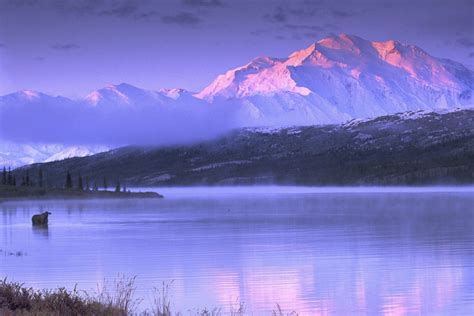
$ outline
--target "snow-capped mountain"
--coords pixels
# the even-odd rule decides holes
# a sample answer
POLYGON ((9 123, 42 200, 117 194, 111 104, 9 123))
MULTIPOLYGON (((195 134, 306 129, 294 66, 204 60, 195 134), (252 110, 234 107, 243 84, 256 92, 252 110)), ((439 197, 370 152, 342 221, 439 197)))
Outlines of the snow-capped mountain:
POLYGON ((294 52, 286 58, 259 57, 244 66, 229 71, 222 75, 195 96, 211 102, 230 100, 239 103, 256 123, 284 124, 287 116, 291 116, 290 124, 300 123, 305 124, 339 122, 352 118, 374 117, 403 111, 432 110, 467 106, 473 104, 473 92, 474 72, 457 62, 433 57, 420 48, 391 40, 383 42, 371 42, 356 36, 343 34, 322 39, 303 50, 294 52))
POLYGON ((193 93, 181 88, 163 88, 159 90, 159 94, 160 93, 165 96, 174 100, 176 100, 180 98, 188 98, 193 97, 193 93))
POLYGON ((14 168, 24 165, 42 162, 49 162, 74 157, 82 157, 91 155, 109 150, 104 146, 67 146, 59 144, 20 144, 9 142, 0 142, 0 169, 4 166, 14 168))
POLYGON ((85 97, 84 102, 88 105, 100 107, 110 107, 114 108, 121 107, 139 107, 163 105, 170 101, 168 97, 158 92, 154 91, 141 89, 129 84, 122 83, 117 85, 110 85, 104 88, 92 92, 85 97))
POLYGON ((22 90, 17 92, 5 95, 0 97, 0 108, 6 106, 13 106, 17 107, 22 106, 41 106, 45 105, 54 106, 59 106, 61 107, 73 105, 76 103, 74 101, 65 97, 59 96, 52 96, 39 92, 31 90, 22 90))

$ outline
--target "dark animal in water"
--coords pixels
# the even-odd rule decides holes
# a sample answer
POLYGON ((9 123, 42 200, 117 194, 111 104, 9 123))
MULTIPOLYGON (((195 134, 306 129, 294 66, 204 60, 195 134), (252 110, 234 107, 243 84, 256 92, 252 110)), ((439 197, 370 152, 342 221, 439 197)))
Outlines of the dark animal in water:
POLYGON ((48 212, 43 212, 43 213, 35 215, 32 218, 32 224, 35 226, 44 225, 48 225, 48 216, 52 213, 48 212))

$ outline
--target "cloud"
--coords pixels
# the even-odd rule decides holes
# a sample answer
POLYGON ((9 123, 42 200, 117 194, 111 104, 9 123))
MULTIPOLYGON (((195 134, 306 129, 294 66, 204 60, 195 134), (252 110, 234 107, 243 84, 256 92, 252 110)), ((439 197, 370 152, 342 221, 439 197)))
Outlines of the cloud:
POLYGON ((0 48, 3 48, 7 46, 5 44, 0 42, 0 48))
POLYGON ((271 28, 262 28, 251 31, 250 34, 254 36, 272 36, 278 40, 284 40, 289 39, 300 40, 304 38, 313 40, 327 34, 329 29, 333 29, 333 25, 326 24, 323 26, 319 25, 290 23, 286 23, 277 27, 271 28))
POLYGON ((337 9, 332 11, 332 15, 337 18, 349 18, 354 16, 357 14, 354 12, 350 12, 343 10, 337 9))
POLYGON ((456 40, 456 42, 457 44, 466 48, 470 48, 474 47, 474 40, 473 38, 465 37, 461 37, 456 40))
POLYGON ((156 10, 155 9, 161 5, 160 3, 147 0, 66 0, 62 1, 56 0, 45 0, 41 1, 35 0, 16 0, 14 1, 10 1, 0 4, 16 8, 30 8, 56 11, 65 14, 72 14, 80 16, 85 15, 119 18, 136 20, 137 19, 149 19, 150 17, 157 16, 156 10))
POLYGON ((65 43, 63 44, 56 44, 51 46, 52 49, 62 51, 68 51, 78 49, 81 47, 78 45, 69 43, 65 43))
POLYGON ((276 7, 274 10, 274 12, 269 14, 268 13, 264 15, 264 19, 271 22, 278 23, 283 23, 287 21, 288 19, 288 17, 285 11, 282 7, 276 7))
POLYGON ((160 16, 160 15, 157 11, 151 10, 153 11, 138 13, 134 15, 134 18, 138 20, 142 19, 145 20, 149 20, 156 17, 160 16))
POLYGON ((170 24, 175 24, 185 26, 194 26, 198 25, 201 21, 201 19, 197 16, 191 13, 187 12, 182 12, 177 14, 173 15, 162 16, 161 20, 165 23, 170 24))
POLYGON ((223 3, 219 0, 183 0, 183 3, 188 6, 195 7, 206 7, 210 8, 221 7, 223 6, 223 3))
POLYGON ((139 8, 138 7, 135 3, 124 2, 122 3, 116 4, 116 5, 108 9, 101 10, 98 15, 108 16, 112 16, 121 18, 125 18, 132 17, 137 14, 139 8))
POLYGON ((472 58, 474 58, 474 52, 470 52, 472 53, 469 53, 469 57, 472 58))
POLYGON ((46 99, 24 103, 12 102, 0 107, 0 133, 2 140, 21 143, 26 142, 77 144, 98 144, 114 146, 133 145, 163 145, 197 141, 214 137, 238 126, 234 106, 223 105, 214 107, 210 107, 203 101, 197 99, 191 103, 172 103, 167 106, 149 106, 145 105, 137 107, 118 106, 91 106, 60 97, 51 97, 46 99), (28 122, 27 128, 19 122, 28 122))
POLYGON ((301 30, 320 31, 325 31, 326 29, 325 27, 317 25, 296 24, 285 24, 283 27, 290 30, 301 30))

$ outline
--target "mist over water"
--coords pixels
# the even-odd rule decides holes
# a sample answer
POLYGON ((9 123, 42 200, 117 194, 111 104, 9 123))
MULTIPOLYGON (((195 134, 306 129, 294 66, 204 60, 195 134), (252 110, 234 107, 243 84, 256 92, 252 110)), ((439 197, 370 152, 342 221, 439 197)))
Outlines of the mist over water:
POLYGON ((77 282, 79 289, 92 289, 104 279, 113 280, 118 274, 137 275, 138 296, 144 297, 143 308, 149 306, 151 289, 171 280, 171 299, 175 310, 222 307, 226 310, 230 303, 240 299, 254 313, 270 312, 278 302, 285 310, 296 310, 302 315, 325 313, 345 315, 356 314, 426 314, 467 315, 474 307, 474 191, 473 187, 457 188, 327 188, 297 187, 201 187, 197 188, 155 188, 166 196, 161 200, 29 201, 13 201, 0 203, 0 244, 4 251, 0 257, 0 276, 40 288, 73 287, 77 282), (30 216, 45 209, 52 212, 49 230, 33 230, 30 225, 30 216), (9 252, 22 251, 22 256, 3 255, 9 252))

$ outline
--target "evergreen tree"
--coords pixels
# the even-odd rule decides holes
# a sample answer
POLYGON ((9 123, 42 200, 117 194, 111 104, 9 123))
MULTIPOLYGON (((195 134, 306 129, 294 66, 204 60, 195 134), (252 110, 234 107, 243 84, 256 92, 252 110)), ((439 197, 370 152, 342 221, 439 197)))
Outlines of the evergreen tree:
POLYGON ((25 184, 26 186, 30 186, 30 182, 29 171, 27 171, 25 180, 25 184))
POLYGON ((44 185, 43 177, 43 173, 42 168, 39 169, 38 180, 39 178, 38 183, 39 187, 41 187, 41 189, 44 185))
POLYGON ((86 177, 86 191, 90 191, 90 184, 89 177, 86 177))
POLYGON ((7 180, 8 185, 13 185, 12 180, 11 168, 9 167, 8 171, 7 180))
POLYGON ((98 187, 96 181, 94 181, 94 185, 93 189, 94 191, 98 191, 98 187))
POLYGON ((120 193, 121 188, 120 183, 118 180, 115 190, 116 193, 120 193))
POLYGON ((83 179, 81 175, 79 173, 78 182, 78 189, 79 191, 83 191, 84 189, 83 183, 83 179))
POLYGON ((73 185, 72 182, 72 178, 70 173, 68 170, 66 177, 66 181, 65 188, 68 189, 72 189, 73 185))
POLYGON ((107 190, 108 186, 107 184, 107 180, 105 176, 104 175, 103 182, 103 186, 104 190, 107 190))
POLYGON ((16 186, 16 177, 13 177, 11 183, 12 186, 16 186))
POLYGON ((8 184, 7 181, 7 173, 5 165, 3 168, 2 177, 2 183, 3 185, 7 185, 8 184))
POLYGON ((123 187, 123 191, 125 194, 126 190, 126 184, 124 184, 123 187))

